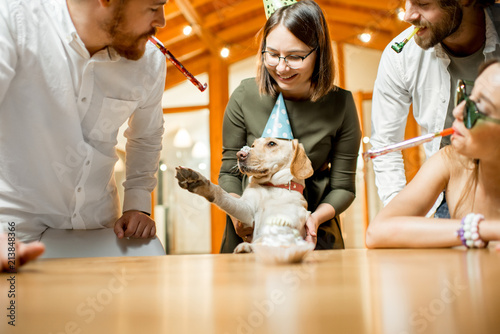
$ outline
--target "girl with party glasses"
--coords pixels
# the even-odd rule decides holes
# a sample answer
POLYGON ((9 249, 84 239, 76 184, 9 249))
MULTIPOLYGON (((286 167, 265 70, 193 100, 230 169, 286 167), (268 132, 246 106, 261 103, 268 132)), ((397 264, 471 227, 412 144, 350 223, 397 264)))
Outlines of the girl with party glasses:
POLYGON ((465 83, 461 80, 457 88, 456 107, 453 112, 455 119, 453 126, 454 131, 450 145, 442 149, 428 160, 421 168, 415 177, 374 219, 367 230, 366 243, 368 248, 401 248, 450 247, 463 245, 469 248, 485 248, 489 241, 500 241, 500 144, 500 79, 500 60, 496 59, 483 64, 470 96, 466 96, 465 83), (424 217, 439 195, 444 189, 450 210, 451 219, 429 219, 424 217))

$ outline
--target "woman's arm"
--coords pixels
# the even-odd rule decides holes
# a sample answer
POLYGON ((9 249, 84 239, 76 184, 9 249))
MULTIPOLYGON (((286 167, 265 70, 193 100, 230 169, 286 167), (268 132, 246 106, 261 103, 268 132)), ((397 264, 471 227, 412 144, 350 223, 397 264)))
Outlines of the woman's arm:
POLYGON ((222 135, 222 162, 220 170, 218 183, 225 191, 239 195, 243 193, 242 184, 242 179, 237 166, 237 159, 236 154, 241 148, 247 144, 247 134, 244 117, 238 100, 240 95, 245 93, 239 87, 232 95, 224 113, 222 135))
POLYGON ((379 248, 402 247, 416 248, 421 247, 448 247, 460 245, 461 241, 456 235, 456 230, 460 228, 460 219, 430 219, 424 217, 432 207, 439 195, 446 187, 450 177, 449 160, 445 158, 443 149, 427 160, 411 182, 384 208, 380 212, 369 225, 366 236, 366 244, 368 248, 379 248))
POLYGON ((342 91, 337 94, 343 92, 344 102, 343 119, 332 146, 330 165, 330 176, 329 185, 325 191, 325 197, 322 202, 311 215, 306 223, 306 241, 316 243, 317 237, 317 231, 320 225, 325 222, 330 220, 344 211, 351 204, 355 197, 355 182, 356 168, 361 138, 361 131, 357 114, 353 98, 351 93, 346 91, 342 91))
POLYGON ((344 101, 343 119, 341 124, 332 143, 332 150, 329 154, 330 158, 330 178, 329 187, 325 190, 326 194, 321 203, 329 204, 334 210, 334 215, 339 215, 349 207, 355 198, 355 191, 356 169, 361 139, 361 132, 360 125, 354 101, 350 92, 344 91, 343 97, 344 101))
POLYGON ((324 222, 330 220, 334 218, 336 214, 335 210, 330 204, 326 203, 321 203, 317 208, 310 216, 306 222, 306 236, 305 240, 312 243, 317 244, 317 231, 320 225, 324 222))

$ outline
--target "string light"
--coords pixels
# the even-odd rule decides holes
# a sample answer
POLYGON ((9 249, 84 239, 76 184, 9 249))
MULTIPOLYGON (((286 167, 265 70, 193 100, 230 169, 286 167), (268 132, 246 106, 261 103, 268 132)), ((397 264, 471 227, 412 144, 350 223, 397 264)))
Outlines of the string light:
POLYGON ((192 146, 192 140, 190 135, 188 131, 184 128, 180 128, 177 132, 174 137, 173 146, 179 148, 188 148, 192 146))
POLYGON ((397 11, 397 16, 400 21, 403 21, 404 20, 405 12, 403 8, 398 8, 397 11))
POLYGON ((364 43, 368 43, 371 39, 372 37, 371 33, 363 33, 359 35, 358 34, 358 39, 364 43))
POLYGON ((221 57, 226 58, 229 56, 230 52, 228 48, 227 47, 223 47, 220 52, 221 57))
POLYGON ((191 34, 192 30, 192 29, 191 25, 188 25, 184 27, 183 30, 184 35, 189 36, 191 34))

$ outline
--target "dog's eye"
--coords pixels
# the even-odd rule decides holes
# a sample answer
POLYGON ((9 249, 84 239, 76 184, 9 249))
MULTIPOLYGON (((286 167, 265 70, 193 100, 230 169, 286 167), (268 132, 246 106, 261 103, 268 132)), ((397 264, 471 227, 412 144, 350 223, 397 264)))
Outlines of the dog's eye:
POLYGON ((276 146, 277 144, 275 143, 277 142, 272 141, 268 142, 267 146, 268 145, 270 147, 276 146))

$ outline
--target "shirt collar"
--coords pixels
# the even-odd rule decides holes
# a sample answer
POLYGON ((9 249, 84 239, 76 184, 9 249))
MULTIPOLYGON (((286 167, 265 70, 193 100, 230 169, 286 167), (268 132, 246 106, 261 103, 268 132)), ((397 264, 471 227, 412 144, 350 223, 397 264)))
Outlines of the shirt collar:
MULTIPOLYGON (((66 0, 45 0, 46 7, 48 8, 48 13, 54 20, 56 22, 55 27, 59 36, 64 44, 70 47, 78 53, 82 58, 90 59, 90 54, 86 48, 85 45, 79 36, 71 18, 66 0)), ((101 50, 94 55, 96 60, 107 61, 117 61, 122 58, 112 47, 108 47, 102 50, 101 50)))
POLYGON ((493 18, 493 14, 490 8, 485 9, 485 10, 486 35, 486 39, 484 51, 484 54, 493 53, 496 49, 499 44, 500 46, 500 38, 496 30, 495 25, 492 19, 493 18))

